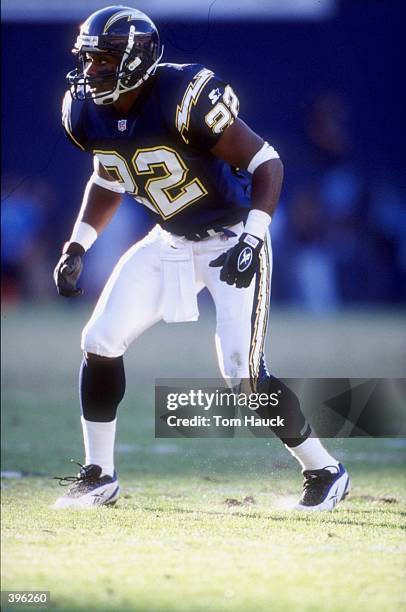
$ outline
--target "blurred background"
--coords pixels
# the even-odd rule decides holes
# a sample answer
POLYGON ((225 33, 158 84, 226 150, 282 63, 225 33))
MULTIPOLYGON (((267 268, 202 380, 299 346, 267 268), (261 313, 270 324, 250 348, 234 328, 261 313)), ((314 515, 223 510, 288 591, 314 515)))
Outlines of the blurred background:
MULTIPOLYGON (((292 305, 319 312, 351 305, 400 305, 406 293, 406 237, 405 174, 405 142, 400 133, 406 101, 402 87, 400 42, 402 35, 401 2, 363 1, 317 0, 281 2, 248 1, 237 3, 222 0, 196 3, 194 8, 182 1, 168 3, 140 1, 135 4, 155 19, 163 37, 166 61, 204 63, 231 83, 241 99, 241 117, 279 150, 285 165, 286 177, 281 204, 272 226, 276 263, 273 284, 273 303, 292 305)), ((60 106, 65 87, 64 75, 72 66, 71 50, 80 23, 90 12, 108 2, 57 2, 10 0, 3 3, 3 197, 2 217, 3 297, 6 301, 55 298, 50 273, 62 243, 68 238, 91 166, 91 158, 74 149, 61 133, 60 106)), ((97 294, 118 255, 149 229, 144 209, 130 201, 123 206, 110 230, 89 255, 84 280, 89 298, 97 294)))
MULTIPOLYGON (((165 48, 164 61, 204 63, 232 84, 241 101, 241 117, 279 151, 285 166, 285 181, 280 204, 272 224, 275 263, 271 302, 277 313, 296 312, 299 331, 309 316, 322 344, 324 336, 318 323, 329 317, 339 343, 341 319, 349 313, 356 318, 348 341, 369 320, 360 340, 370 347, 371 335, 382 339, 372 352, 396 345, 389 364, 377 358, 377 371, 403 372, 405 363, 404 302, 406 291, 406 214, 405 137, 401 133, 406 105, 403 58, 400 49, 404 26, 405 6, 404 1, 356 0, 222 0, 193 3, 182 0, 141 0, 130 4, 148 13, 158 25, 165 48)), ((112 2, 85 0, 35 0, 3 0, 3 70, 2 299, 8 306, 42 304, 58 300, 51 276, 62 244, 69 236, 92 165, 91 158, 73 147, 64 137, 60 124, 60 107, 65 88, 65 75, 73 65, 72 49, 80 23, 89 13, 112 2)), ((92 304, 121 253, 150 229, 144 208, 127 198, 110 226, 88 254, 82 283, 92 304)), ((294 357, 294 347, 284 344, 288 365, 294 357)), ((78 304, 59 304, 59 308, 76 309, 78 304)), ((348 366, 346 347, 340 363, 348 366)), ((308 348, 298 341, 299 351, 308 348)))

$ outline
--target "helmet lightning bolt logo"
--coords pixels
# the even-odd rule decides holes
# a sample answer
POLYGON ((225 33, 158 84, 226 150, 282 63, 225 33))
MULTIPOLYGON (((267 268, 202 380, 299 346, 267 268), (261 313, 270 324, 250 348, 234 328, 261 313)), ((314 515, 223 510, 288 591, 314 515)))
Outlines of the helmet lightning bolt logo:
POLYGON ((188 86, 184 94, 181 104, 177 105, 176 120, 176 127, 185 143, 188 145, 189 141, 185 135, 184 132, 189 129, 191 107, 196 104, 205 84, 215 75, 212 71, 205 68, 198 72, 188 86))
POLYGON ((127 17, 127 21, 131 21, 135 20, 141 16, 144 20, 146 16, 141 14, 137 9, 132 10, 126 9, 118 12, 114 14, 109 18, 104 27, 103 34, 106 34, 111 26, 118 21, 127 17))

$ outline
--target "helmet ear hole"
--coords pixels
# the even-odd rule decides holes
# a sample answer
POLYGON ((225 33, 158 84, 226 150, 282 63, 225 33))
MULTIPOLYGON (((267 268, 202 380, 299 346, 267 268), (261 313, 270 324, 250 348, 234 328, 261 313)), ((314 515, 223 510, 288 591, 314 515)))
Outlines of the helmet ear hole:
POLYGON ((132 71, 133 70, 137 67, 142 63, 142 61, 140 57, 136 57, 132 62, 128 64, 128 69, 132 71))

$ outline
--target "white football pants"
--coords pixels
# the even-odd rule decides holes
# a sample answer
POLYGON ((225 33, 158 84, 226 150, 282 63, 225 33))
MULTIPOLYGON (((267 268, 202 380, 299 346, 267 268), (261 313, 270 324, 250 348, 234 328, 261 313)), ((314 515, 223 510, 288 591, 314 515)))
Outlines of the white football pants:
POLYGON ((221 233, 201 241, 194 242, 167 232, 157 225, 145 238, 130 248, 121 258, 104 288, 93 313, 82 334, 82 348, 85 352, 107 357, 118 357, 124 354, 129 345, 148 328, 163 318, 167 321, 196 320, 197 312, 196 296, 204 287, 208 289, 214 301, 216 312, 216 346, 221 375, 227 380, 245 378, 256 379, 264 365, 263 353, 269 307, 272 260, 269 233, 260 256, 260 269, 248 288, 237 288, 220 281, 220 267, 211 268, 208 263, 233 246, 244 229, 241 223, 229 229, 236 233, 236 237, 227 238, 221 233))

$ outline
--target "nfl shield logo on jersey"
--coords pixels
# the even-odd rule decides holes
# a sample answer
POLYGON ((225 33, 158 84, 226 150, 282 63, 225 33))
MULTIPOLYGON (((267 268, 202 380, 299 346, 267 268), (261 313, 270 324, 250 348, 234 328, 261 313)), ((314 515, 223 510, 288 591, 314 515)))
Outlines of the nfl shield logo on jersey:
POLYGON ((119 131, 125 131, 127 128, 127 119, 122 119, 118 120, 118 126, 117 126, 119 131))

